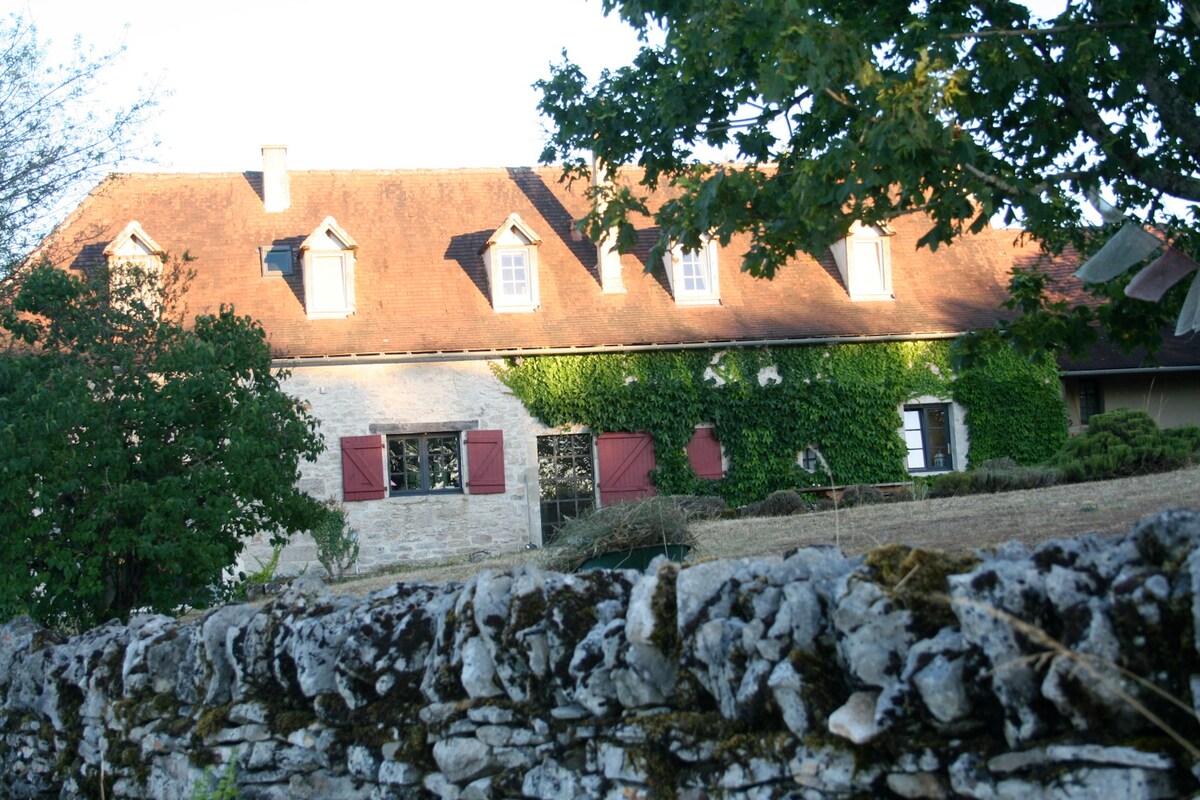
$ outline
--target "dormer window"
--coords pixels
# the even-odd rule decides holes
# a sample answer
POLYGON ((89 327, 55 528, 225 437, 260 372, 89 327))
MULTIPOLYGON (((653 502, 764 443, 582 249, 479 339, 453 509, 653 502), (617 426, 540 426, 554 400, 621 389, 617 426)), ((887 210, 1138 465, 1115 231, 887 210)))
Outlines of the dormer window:
POLYGON ((493 308, 498 312, 529 312, 535 310, 539 304, 537 249, 542 240, 523 221, 518 214, 512 213, 492 235, 481 250, 490 288, 493 308))
POLYGON ((151 269, 159 269, 162 265, 165 251, 147 235, 138 222, 132 220, 102 252, 107 258, 110 269, 126 263, 136 264, 151 269))
POLYGON ((149 307, 154 303, 151 295, 161 273, 165 251, 145 232, 137 221, 131 221, 104 250, 110 272, 110 285, 113 290, 121 285, 136 281, 127 271, 131 267, 145 272, 152 280, 145 283, 142 294, 136 298, 149 307))
POLYGON ((890 252, 890 238, 895 232, 886 224, 875 226, 865 225, 855 222, 847 237, 835 243, 831 248, 834 257, 851 299, 856 301, 893 300, 890 252))
POLYGON ((309 319, 331 319, 344 318, 355 313, 354 269, 356 261, 355 254, 358 244, 336 222, 332 217, 326 217, 301 245, 303 280, 306 312, 309 319))
POLYGON ((664 255, 664 266, 672 293, 677 305, 717 305, 720 301, 716 249, 715 244, 711 241, 704 241, 699 249, 694 250, 676 246, 664 255))

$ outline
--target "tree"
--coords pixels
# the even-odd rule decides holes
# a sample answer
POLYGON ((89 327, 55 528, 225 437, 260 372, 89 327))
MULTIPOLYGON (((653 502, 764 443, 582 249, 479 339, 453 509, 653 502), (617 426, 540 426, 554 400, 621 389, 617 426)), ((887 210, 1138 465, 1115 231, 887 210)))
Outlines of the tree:
POLYGON ((4 278, 39 243, 65 211, 64 205, 83 187, 95 185, 103 174, 116 168, 130 153, 131 143, 155 101, 148 95, 124 107, 108 110, 99 108, 94 99, 99 82, 121 50, 98 56, 75 42, 75 57, 69 64, 50 65, 34 26, 15 14, 0 23, 0 144, 0 278, 4 278))
MULTIPOLYGON (((565 58, 539 86, 552 129, 542 160, 565 162, 565 178, 588 177, 589 167, 579 151, 589 150, 609 169, 634 162, 645 169, 640 185, 598 189, 607 202, 586 221, 593 236, 616 225, 626 248, 635 241, 626 214, 646 210, 646 192, 665 182, 681 192, 653 214, 664 239, 695 247, 706 233, 725 243, 734 232, 750 232, 753 243, 742 268, 768 278, 799 250, 818 256, 856 220, 874 223, 917 209, 928 213, 933 224, 920 243, 933 249, 968 231, 981 231, 993 215, 1019 222, 1052 253, 1071 243, 1088 255, 1104 243, 1120 223, 1098 228, 1088 221, 1089 202, 1109 203, 1170 237, 1183 252, 1200 258, 1200 52, 1200 7, 1195 0, 1071 0, 1060 16, 1042 21, 1014 0, 929 0, 919 3, 865 3, 860 0, 604 0, 606 12, 617 11, 646 41, 632 65, 603 73, 595 84, 565 58), (699 164, 694 154, 699 144, 734 148, 737 159, 724 165, 699 164)), ((1003 330, 1008 336, 1044 344, 1086 345, 1097 320, 1124 346, 1158 344, 1161 326, 1177 315, 1188 287, 1179 283, 1158 305, 1124 298, 1126 278, 1091 288, 1108 302, 1098 310, 1046 302, 1042 275, 1018 274, 1012 306, 1025 314, 1003 330)))
POLYGON ((28 612, 45 624, 84 627, 143 608, 165 611, 210 602, 248 537, 266 531, 275 545, 321 521, 324 507, 295 488, 300 458, 312 461, 323 448, 316 421, 300 402, 283 392, 260 324, 225 307, 184 327, 180 296, 186 281, 178 264, 158 271, 128 265, 84 279, 46 265, 25 273, 11 302, 0 310, 0 327, 12 340, 0 362, 0 558, 6 566, 0 589, 0 616, 28 612))

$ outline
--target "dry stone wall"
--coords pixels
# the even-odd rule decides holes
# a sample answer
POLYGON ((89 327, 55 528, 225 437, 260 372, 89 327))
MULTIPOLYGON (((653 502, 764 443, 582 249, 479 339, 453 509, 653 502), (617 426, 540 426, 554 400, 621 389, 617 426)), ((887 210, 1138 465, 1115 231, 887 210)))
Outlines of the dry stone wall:
POLYGON ((778 798, 1163 798, 1197 791, 1195 698, 1200 696, 1200 668, 1194 632, 1200 609, 1200 514, 1175 510, 1144 521, 1123 538, 1084 537, 964 559, 892 547, 851 559, 832 549, 805 549, 784 557, 705 563, 681 569, 664 561, 647 570, 554 574, 528 568, 440 585, 402 584, 368 597, 332 596, 308 577, 265 605, 225 605, 186 623, 149 615, 63 639, 23 619, 0 627, 0 795, 7 797, 191 798, 196 782, 232 775, 241 798, 778 798), (1139 675, 1179 700, 1174 706, 1129 676, 1139 675))

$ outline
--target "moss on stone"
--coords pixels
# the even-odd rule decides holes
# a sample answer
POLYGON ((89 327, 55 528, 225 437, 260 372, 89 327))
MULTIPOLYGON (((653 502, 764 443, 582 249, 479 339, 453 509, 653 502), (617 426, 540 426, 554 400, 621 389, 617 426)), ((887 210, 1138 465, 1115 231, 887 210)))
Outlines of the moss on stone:
POLYGON ((679 570, 677 565, 672 564, 659 570, 656 588, 650 604, 654 622, 654 626, 651 636, 651 643, 669 658, 678 658, 682 652, 682 641, 678 629, 677 578, 679 570))
POLYGON ((870 572, 875 583, 891 597, 912 613, 914 632, 920 638, 930 637, 943 627, 956 624, 957 620, 948 601, 949 587, 947 577, 969 572, 980 562, 974 555, 956 555, 910 547, 900 544, 890 544, 872 549, 865 556, 864 565, 870 572))
POLYGON ((201 741, 206 740, 225 727, 233 704, 226 704, 221 706, 210 707, 204 710, 198 718, 194 727, 195 734, 201 741))

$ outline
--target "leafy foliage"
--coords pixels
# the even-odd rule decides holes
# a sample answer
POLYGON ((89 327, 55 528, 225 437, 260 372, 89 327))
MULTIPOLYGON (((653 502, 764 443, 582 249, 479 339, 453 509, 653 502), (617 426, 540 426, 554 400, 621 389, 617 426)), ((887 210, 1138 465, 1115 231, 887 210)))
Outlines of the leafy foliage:
POLYGON ((317 557, 327 576, 341 578, 345 573, 358 559, 360 550, 357 533, 349 528, 345 508, 335 501, 326 501, 325 506, 327 514, 310 532, 317 544, 317 557))
MULTIPOLYGON (((875 224, 915 210, 929 213, 932 225, 919 244, 933 248, 985 227, 994 214, 1021 223, 1054 253, 1070 243, 1090 255, 1116 230, 1089 226, 1085 196, 1104 195, 1122 211, 1167 233, 1182 251, 1200 257, 1200 115, 1200 60, 1197 56, 1200 10, 1189 0, 1073 0, 1057 18, 1042 20, 1017 0, 946 0, 884 4, 819 0, 605 0, 604 5, 644 35, 646 42, 631 65, 602 73, 594 83, 566 58, 538 86, 553 130, 541 160, 565 162, 564 177, 585 179, 591 171, 581 152, 592 151, 611 177, 626 163, 644 169, 640 183, 599 188, 602 202, 586 223, 593 237, 616 225, 623 249, 636 240, 628 213, 646 213, 648 192, 667 183, 680 192, 653 214, 663 240, 695 248, 706 233, 726 244, 734 233, 748 232, 753 240, 742 268, 769 278, 800 250, 818 257, 857 220, 875 224), (725 164, 702 164, 695 155, 701 145, 737 151, 725 164)), ((1091 339, 1090 324, 1099 321, 1122 346, 1158 345, 1161 324, 1177 315, 1187 289, 1176 286, 1159 305, 1126 299, 1120 282, 1093 287, 1106 302, 1098 309, 1034 302, 1031 321, 998 331, 1032 350, 1091 339)))
POLYGON ((153 97, 140 97, 125 107, 101 113, 91 96, 119 51, 98 56, 77 46, 75 60, 63 65, 48 64, 34 26, 16 15, 0 23, 0 38, 6 43, 0 51, 0 177, 0 279, 44 237, 64 211, 62 204, 74 190, 94 184, 99 177, 114 169, 129 154, 131 141, 154 104, 153 97))
POLYGON ((1066 442, 1068 431, 1066 411, 1062 401, 1057 366, 1052 359, 1044 357, 1032 363, 1008 347, 992 349, 986 359, 976 359, 969 369, 963 369, 955 386, 955 396, 967 409, 967 423, 971 431, 970 463, 974 465, 991 459, 1010 457, 1020 464, 1033 465, 1046 461, 1066 442))
POLYGON ((923 395, 951 397, 965 405, 972 434, 970 461, 1007 454, 1029 464, 1047 458, 1066 437, 1067 422, 1052 360, 1044 358, 1032 363, 1003 352, 997 361, 983 360, 952 374, 949 342, 888 343, 532 357, 510 360, 496 372, 533 415, 549 426, 584 424, 594 431, 647 431, 653 436, 658 467, 653 476, 659 491, 666 494, 719 494, 731 505, 743 505, 784 489, 828 485, 830 477, 805 471, 797 463, 797 455, 812 445, 822 452, 839 484, 907 481, 899 409, 906 400, 923 395), (687 461, 686 446, 700 422, 712 422, 730 465, 725 478, 715 483, 697 478, 687 461), (780 380, 768 379, 774 369, 780 380))
POLYGON ((206 603, 249 537, 268 531, 273 545, 285 542, 291 532, 312 527, 325 513, 319 503, 294 488, 300 458, 312 461, 323 448, 316 422, 299 402, 282 391, 261 326, 227 307, 183 326, 180 297, 187 278, 176 264, 159 272, 128 265, 110 276, 106 269, 86 280, 47 266, 31 269, 0 313, 0 325, 13 339, 0 364, 0 557, 9 567, 0 588, 0 612, 27 611, 44 624, 85 627, 144 607, 160 611, 206 603))
POLYGON ((1189 426, 1162 432, 1146 412, 1136 409, 1118 409, 1090 417, 1087 432, 1071 439, 1050 462, 1060 469, 1065 478, 1072 481, 1097 480, 1174 470, 1195 462, 1200 456, 1200 428, 1189 426))

